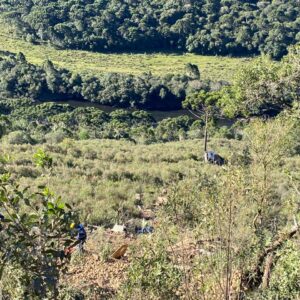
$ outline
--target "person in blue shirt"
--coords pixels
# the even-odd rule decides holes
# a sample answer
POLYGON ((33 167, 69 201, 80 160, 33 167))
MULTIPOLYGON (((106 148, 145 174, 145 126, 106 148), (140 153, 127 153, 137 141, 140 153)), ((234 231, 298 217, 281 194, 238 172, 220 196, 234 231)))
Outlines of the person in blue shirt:
POLYGON ((72 223, 70 227, 71 229, 75 229, 77 233, 76 237, 76 241, 70 246, 65 250, 65 254, 70 254, 74 251, 71 251, 77 246, 80 253, 82 253, 84 249, 83 248, 84 243, 86 242, 87 236, 86 230, 82 224, 78 224, 76 227, 74 223, 72 223))
POLYGON ((81 253, 83 250, 83 246, 86 241, 87 237, 87 236, 84 226, 81 224, 80 224, 75 227, 77 231, 77 234, 76 238, 78 243, 78 247, 81 253))

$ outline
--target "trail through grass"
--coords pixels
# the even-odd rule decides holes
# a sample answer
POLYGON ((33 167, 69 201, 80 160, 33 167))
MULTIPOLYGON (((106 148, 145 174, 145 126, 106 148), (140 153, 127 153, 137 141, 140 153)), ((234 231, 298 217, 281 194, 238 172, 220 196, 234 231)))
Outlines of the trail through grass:
POLYGON ((203 79, 221 80, 231 81, 234 74, 241 65, 249 63, 252 60, 248 58, 234 58, 215 56, 205 56, 190 54, 165 54, 161 53, 151 54, 107 54, 76 50, 58 50, 45 44, 41 45, 34 45, 18 38, 14 37, 7 26, 2 22, 0 22, 0 50, 5 51, 9 51, 14 53, 23 52, 30 63, 41 65, 45 60, 50 59, 56 65, 70 70, 77 73, 97 76, 102 73, 110 72, 123 73, 138 75, 146 72, 150 72, 155 75, 178 74, 184 73, 184 68, 187 63, 197 64, 201 71, 201 75, 203 79))

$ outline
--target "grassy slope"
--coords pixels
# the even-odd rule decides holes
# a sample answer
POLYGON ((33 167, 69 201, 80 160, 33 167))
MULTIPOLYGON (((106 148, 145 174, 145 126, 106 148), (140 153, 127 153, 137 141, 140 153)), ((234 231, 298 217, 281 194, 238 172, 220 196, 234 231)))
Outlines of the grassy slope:
POLYGON ((51 60, 57 65, 81 74, 97 75, 103 72, 111 72, 136 74, 140 74, 146 71, 151 72, 155 75, 163 75, 168 73, 175 74, 183 73, 185 64, 190 63, 198 65, 201 70, 203 79, 224 80, 230 81, 234 73, 241 65, 250 61, 246 58, 234 58, 211 56, 204 56, 189 54, 185 54, 181 55, 177 54, 104 54, 73 50, 57 50, 46 45, 33 45, 27 42, 13 37, 6 26, 0 22, 0 50, 8 51, 16 53, 22 51, 31 63, 40 65, 47 59, 51 60))
MULTIPOLYGON (((7 166, 8 170, 17 178, 21 185, 35 187, 39 185, 49 184, 52 190, 63 197, 64 201, 74 203, 79 210, 82 216, 92 223, 96 224, 111 225, 118 220, 117 211, 127 211, 127 216, 120 214, 121 219, 129 219, 137 215, 137 209, 134 203, 136 193, 142 192, 144 196, 144 203, 146 207, 153 205, 163 190, 173 184, 178 175, 185 178, 195 178, 195 174, 200 173, 214 176, 223 169, 213 165, 205 164, 203 160, 203 140, 190 140, 160 144, 145 145, 132 143, 127 141, 101 140, 91 140, 77 141, 66 139, 61 144, 27 145, 9 145, 4 137, 0 142, 0 157, 6 154, 10 154, 11 160, 7 166), (32 163, 33 155, 40 148, 44 149, 54 160, 54 171, 49 180, 47 176, 41 176, 43 172, 32 163)), ((243 148, 243 141, 220 139, 212 139, 209 143, 209 148, 214 150, 224 157, 228 159, 233 155, 233 161, 243 148)), ((296 156, 285 160, 285 166, 297 170, 300 166, 300 159, 296 156)), ((281 176, 277 188, 282 185, 285 180, 281 176)))
MULTIPOLYGON (((0 156, 4 154, 10 154, 11 160, 7 168, 22 186, 29 186, 34 187, 45 184, 49 184, 50 188, 62 197, 63 201, 74 203, 79 210, 82 222, 112 226, 114 223, 138 217, 138 211, 135 202, 135 194, 143 192, 145 208, 150 208, 162 194, 163 190, 174 184, 174 179, 180 173, 186 178, 192 180, 198 172, 212 176, 222 176, 222 168, 212 165, 204 164, 202 156, 202 141, 197 140, 148 145, 137 145, 124 141, 98 140, 78 141, 66 140, 62 143, 57 145, 10 145, 6 143, 4 138, 0 144, 0 156), (31 161, 34 154, 42 146, 54 159, 55 169, 51 176, 41 176, 42 170, 34 166, 31 161), (118 212, 125 211, 125 216, 118 212)), ((134 241, 130 244, 129 253, 126 259, 119 261, 100 262, 99 257, 105 253, 109 255, 129 240, 112 237, 110 240, 97 233, 90 236, 86 248, 88 252, 79 262, 75 261, 68 276, 63 278, 65 283, 82 291, 84 284, 85 289, 96 286, 102 289, 107 288, 113 291, 118 290, 126 278, 126 271, 130 263, 130 258, 136 255, 132 246, 140 246, 134 241)), ((232 154, 236 155, 243 147, 243 141, 212 139, 209 146, 227 158, 232 154)), ((285 159, 284 165, 289 169, 299 170, 300 164, 299 156, 285 159)), ((275 184, 281 192, 285 194, 286 180, 282 175, 275 184)), ((190 231, 185 231, 182 237, 192 238, 190 231)), ((97 299, 93 296, 86 299, 97 299)))
MULTIPOLYGON (((136 193, 140 191, 144 193, 145 206, 152 205, 165 187, 169 186, 177 177, 179 173, 191 178, 200 170, 211 173, 215 172, 217 167, 204 164, 202 156, 202 141, 187 141, 148 145, 137 145, 124 141, 98 140, 78 141, 66 140, 58 145, 10 145, 5 142, 5 138, 0 144, 0 156, 6 153, 11 155, 11 161, 8 166, 11 173, 19 178, 21 184, 25 186, 35 186, 47 184, 47 177, 41 177, 42 170, 36 168, 32 162, 33 155, 39 148, 43 148, 53 157, 55 164, 55 170, 49 181, 50 187, 66 201, 74 203, 80 210, 82 216, 87 218, 90 223, 111 225, 118 219, 117 210, 126 210, 129 214, 122 220, 136 216, 137 209, 134 203, 136 193)), ((215 140, 210 143, 210 147, 217 150, 227 158, 231 147, 237 149, 241 142, 224 140, 215 140)))

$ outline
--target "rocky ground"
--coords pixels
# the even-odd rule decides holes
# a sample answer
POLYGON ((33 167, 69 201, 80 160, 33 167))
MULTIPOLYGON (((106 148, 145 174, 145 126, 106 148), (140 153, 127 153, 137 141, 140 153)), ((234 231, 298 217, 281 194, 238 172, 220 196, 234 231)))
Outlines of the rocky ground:
POLYGON ((72 255, 71 264, 67 272, 63 277, 62 282, 70 289, 97 295, 90 299, 106 299, 115 294, 125 280, 126 278, 126 271, 130 263, 130 246, 124 255, 119 259, 114 259, 113 256, 114 252, 124 245, 129 246, 136 241, 133 237, 126 237, 125 233, 115 233, 109 230, 105 231, 99 229, 90 234, 84 249, 84 254, 79 254, 76 250, 72 255), (98 295, 100 294, 104 294, 102 298, 98 295))

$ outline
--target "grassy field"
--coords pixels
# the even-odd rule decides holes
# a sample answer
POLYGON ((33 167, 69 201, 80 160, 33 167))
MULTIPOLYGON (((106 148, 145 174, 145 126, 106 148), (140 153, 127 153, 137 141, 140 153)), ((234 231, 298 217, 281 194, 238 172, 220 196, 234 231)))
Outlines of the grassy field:
MULTIPOLYGON (((122 141, 100 140, 77 141, 66 140, 60 144, 54 145, 9 145, 3 140, 0 145, 0 157, 8 153, 11 158, 7 167, 14 177, 24 186, 35 186, 48 184, 53 191, 62 196, 64 201, 75 204, 84 219, 93 224, 110 225, 138 216, 138 211, 134 202, 136 193, 143 193, 144 197, 143 201, 146 207, 153 205, 162 192, 166 188, 179 176, 191 178, 200 170, 214 173, 219 168, 204 164, 202 154, 202 141, 198 140, 149 145, 136 145, 130 142, 122 141), (32 163, 33 155, 40 147, 53 157, 55 166, 52 174, 43 176, 43 170, 39 169, 32 163)), ((213 140, 210 146, 218 150, 223 156, 228 157, 231 148, 237 148, 240 142, 225 140, 213 140)))
POLYGON ((50 59, 58 66, 63 67, 77 73, 97 76, 99 73, 108 72, 127 73, 137 75, 146 72, 151 72, 155 75, 176 74, 180 74, 184 72, 184 68, 187 63, 192 63, 199 66, 202 74, 202 79, 224 80, 231 81, 232 77, 238 68, 243 64, 246 64, 251 60, 247 58, 235 58, 212 56, 203 56, 191 54, 110 54, 93 53, 87 51, 67 50, 57 50, 47 45, 34 45, 13 36, 4 24, 0 22, 0 50, 5 51, 9 51, 14 53, 23 52, 30 63, 41 65, 46 59, 50 59))
MULTIPOLYGON (((151 207, 162 194, 162 191, 172 185, 177 178, 195 178, 195 175, 200 173, 214 176, 223 169, 203 162, 203 140, 190 140, 160 144, 145 145, 132 143, 127 141, 99 140, 92 140, 78 141, 67 139, 58 144, 31 145, 27 144, 19 145, 10 145, 4 137, 0 144, 0 157, 6 154, 11 155, 7 168, 19 182, 23 186, 49 185, 54 192, 63 197, 64 201, 75 204, 86 221, 94 224, 109 225, 136 217, 139 213, 135 204, 135 195, 141 192, 144 196, 143 200, 146 207, 151 207), (54 171, 50 174, 35 166, 32 161, 34 153, 41 148, 46 151, 54 159, 54 171)), ((243 152, 243 141, 220 139, 215 138, 210 141, 209 147, 228 159, 234 154, 234 158, 243 152)), ((300 160, 293 160, 294 168, 299 167, 300 160)))

